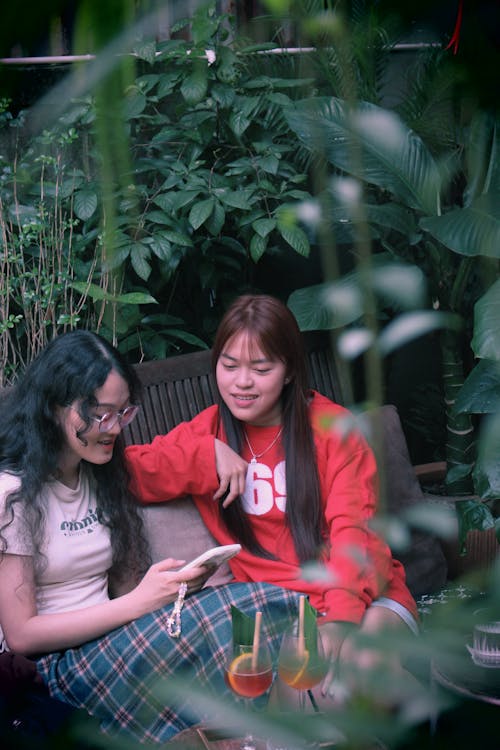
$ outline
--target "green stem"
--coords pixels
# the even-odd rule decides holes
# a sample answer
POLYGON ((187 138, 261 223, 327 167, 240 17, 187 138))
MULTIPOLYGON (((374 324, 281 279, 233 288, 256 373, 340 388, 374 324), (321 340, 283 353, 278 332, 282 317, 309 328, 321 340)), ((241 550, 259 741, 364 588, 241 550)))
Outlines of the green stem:
MULTIPOLYGON (((469 414, 456 414, 454 408, 457 395, 464 382, 464 371, 459 338, 457 333, 446 329, 442 334, 441 339, 443 382, 446 411, 447 434, 446 449, 446 459, 448 471, 459 466, 472 465, 475 455, 475 439, 474 428, 469 414)), ((472 493, 473 489, 470 475, 448 483, 448 490, 449 494, 463 495, 472 493)))
POLYGON ((458 268, 452 287, 449 300, 450 309, 453 311, 460 309, 463 305, 464 292, 466 288, 469 278, 471 272, 477 259, 473 257, 464 257, 460 262, 458 268))

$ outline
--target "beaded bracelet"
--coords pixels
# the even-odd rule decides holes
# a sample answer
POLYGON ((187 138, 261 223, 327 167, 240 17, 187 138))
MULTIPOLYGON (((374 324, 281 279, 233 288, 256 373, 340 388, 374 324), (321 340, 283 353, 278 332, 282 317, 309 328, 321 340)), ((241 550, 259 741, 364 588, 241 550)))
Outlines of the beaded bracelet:
POLYGON ((167 619, 167 632, 171 637, 178 638, 181 633, 181 613, 187 589, 187 583, 183 582, 180 585, 177 598, 171 615, 167 619))

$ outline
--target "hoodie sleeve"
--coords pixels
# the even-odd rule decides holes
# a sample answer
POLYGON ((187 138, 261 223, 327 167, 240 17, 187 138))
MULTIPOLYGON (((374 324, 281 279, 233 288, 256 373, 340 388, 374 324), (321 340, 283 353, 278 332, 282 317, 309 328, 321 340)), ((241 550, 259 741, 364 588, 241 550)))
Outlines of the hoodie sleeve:
POLYGON ((217 407, 209 407, 189 422, 182 423, 165 435, 157 436, 151 443, 140 445, 130 445, 125 450, 125 456, 131 479, 131 489, 142 503, 164 502, 186 494, 197 495, 215 492, 219 484, 216 471, 215 454, 215 442, 217 407))
POLYGON ((319 407, 317 414, 316 430, 321 436, 318 444, 318 465, 324 505, 324 515, 326 527, 326 550, 324 560, 331 576, 332 584, 324 594, 326 615, 324 620, 335 620, 359 623, 369 605, 385 591, 393 575, 393 561, 391 552, 384 540, 371 529, 371 522, 376 512, 378 499, 378 478, 375 457, 363 436, 357 431, 343 432, 341 421, 349 413, 325 400, 319 407))

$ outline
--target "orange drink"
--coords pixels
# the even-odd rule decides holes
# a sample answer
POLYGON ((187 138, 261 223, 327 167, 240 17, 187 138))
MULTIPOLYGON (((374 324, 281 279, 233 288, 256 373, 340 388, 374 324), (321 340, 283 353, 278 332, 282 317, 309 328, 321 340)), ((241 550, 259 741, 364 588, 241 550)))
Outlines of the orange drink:
POLYGON ((252 665, 252 653, 242 653, 234 658, 229 665, 226 671, 226 682, 231 689, 237 694, 243 697, 254 698, 266 692, 272 684, 272 671, 271 664, 260 664, 252 665))
POLYGON ((226 664, 225 679, 227 685, 233 692, 242 697, 249 698, 255 698, 265 693, 271 686, 273 678, 271 657, 266 645, 261 643, 258 649, 254 650, 252 645, 243 645, 237 644, 233 648, 226 664))
MULTIPOLYGON (((326 675, 328 670, 328 664, 325 658, 320 634, 315 628, 313 633, 306 634, 293 626, 283 634, 278 661, 278 675, 280 679, 299 693, 299 705, 303 711, 305 707, 305 700, 306 692, 320 683, 326 675)), ((314 707, 315 703, 310 695, 314 707)))
POLYGON ((302 655, 296 652, 291 651, 282 654, 279 661, 278 668, 278 675, 288 685, 298 690, 307 690, 313 687, 323 680, 327 671, 327 665, 325 661, 317 655, 312 658, 310 652, 306 649, 302 655))

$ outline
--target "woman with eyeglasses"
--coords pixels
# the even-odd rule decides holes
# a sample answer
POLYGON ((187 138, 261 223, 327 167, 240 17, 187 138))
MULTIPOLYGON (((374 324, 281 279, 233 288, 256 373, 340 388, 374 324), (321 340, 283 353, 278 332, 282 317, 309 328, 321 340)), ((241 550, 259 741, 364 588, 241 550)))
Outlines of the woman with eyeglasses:
MULTIPOLYGON (((92 332, 76 331, 56 337, 27 369, 21 381, 0 400, 0 651, 9 650, 33 658, 52 696, 87 711, 98 719, 104 732, 123 732, 135 740, 161 743, 199 719, 195 705, 180 693, 174 702, 160 697, 161 681, 178 672, 196 679, 197 686, 211 686, 219 695, 226 690, 223 680, 223 653, 231 637, 231 604, 250 614, 260 609, 269 614, 268 622, 295 614, 297 596, 265 584, 245 584, 201 590, 183 600, 183 593, 199 589, 211 572, 198 566, 182 573, 177 570, 185 561, 169 558, 151 566, 138 503, 130 491, 120 430, 137 415, 140 387, 134 371, 108 342, 92 332), (181 622, 175 615, 184 603, 181 622)), ((279 632, 270 635, 278 644, 279 632)))

